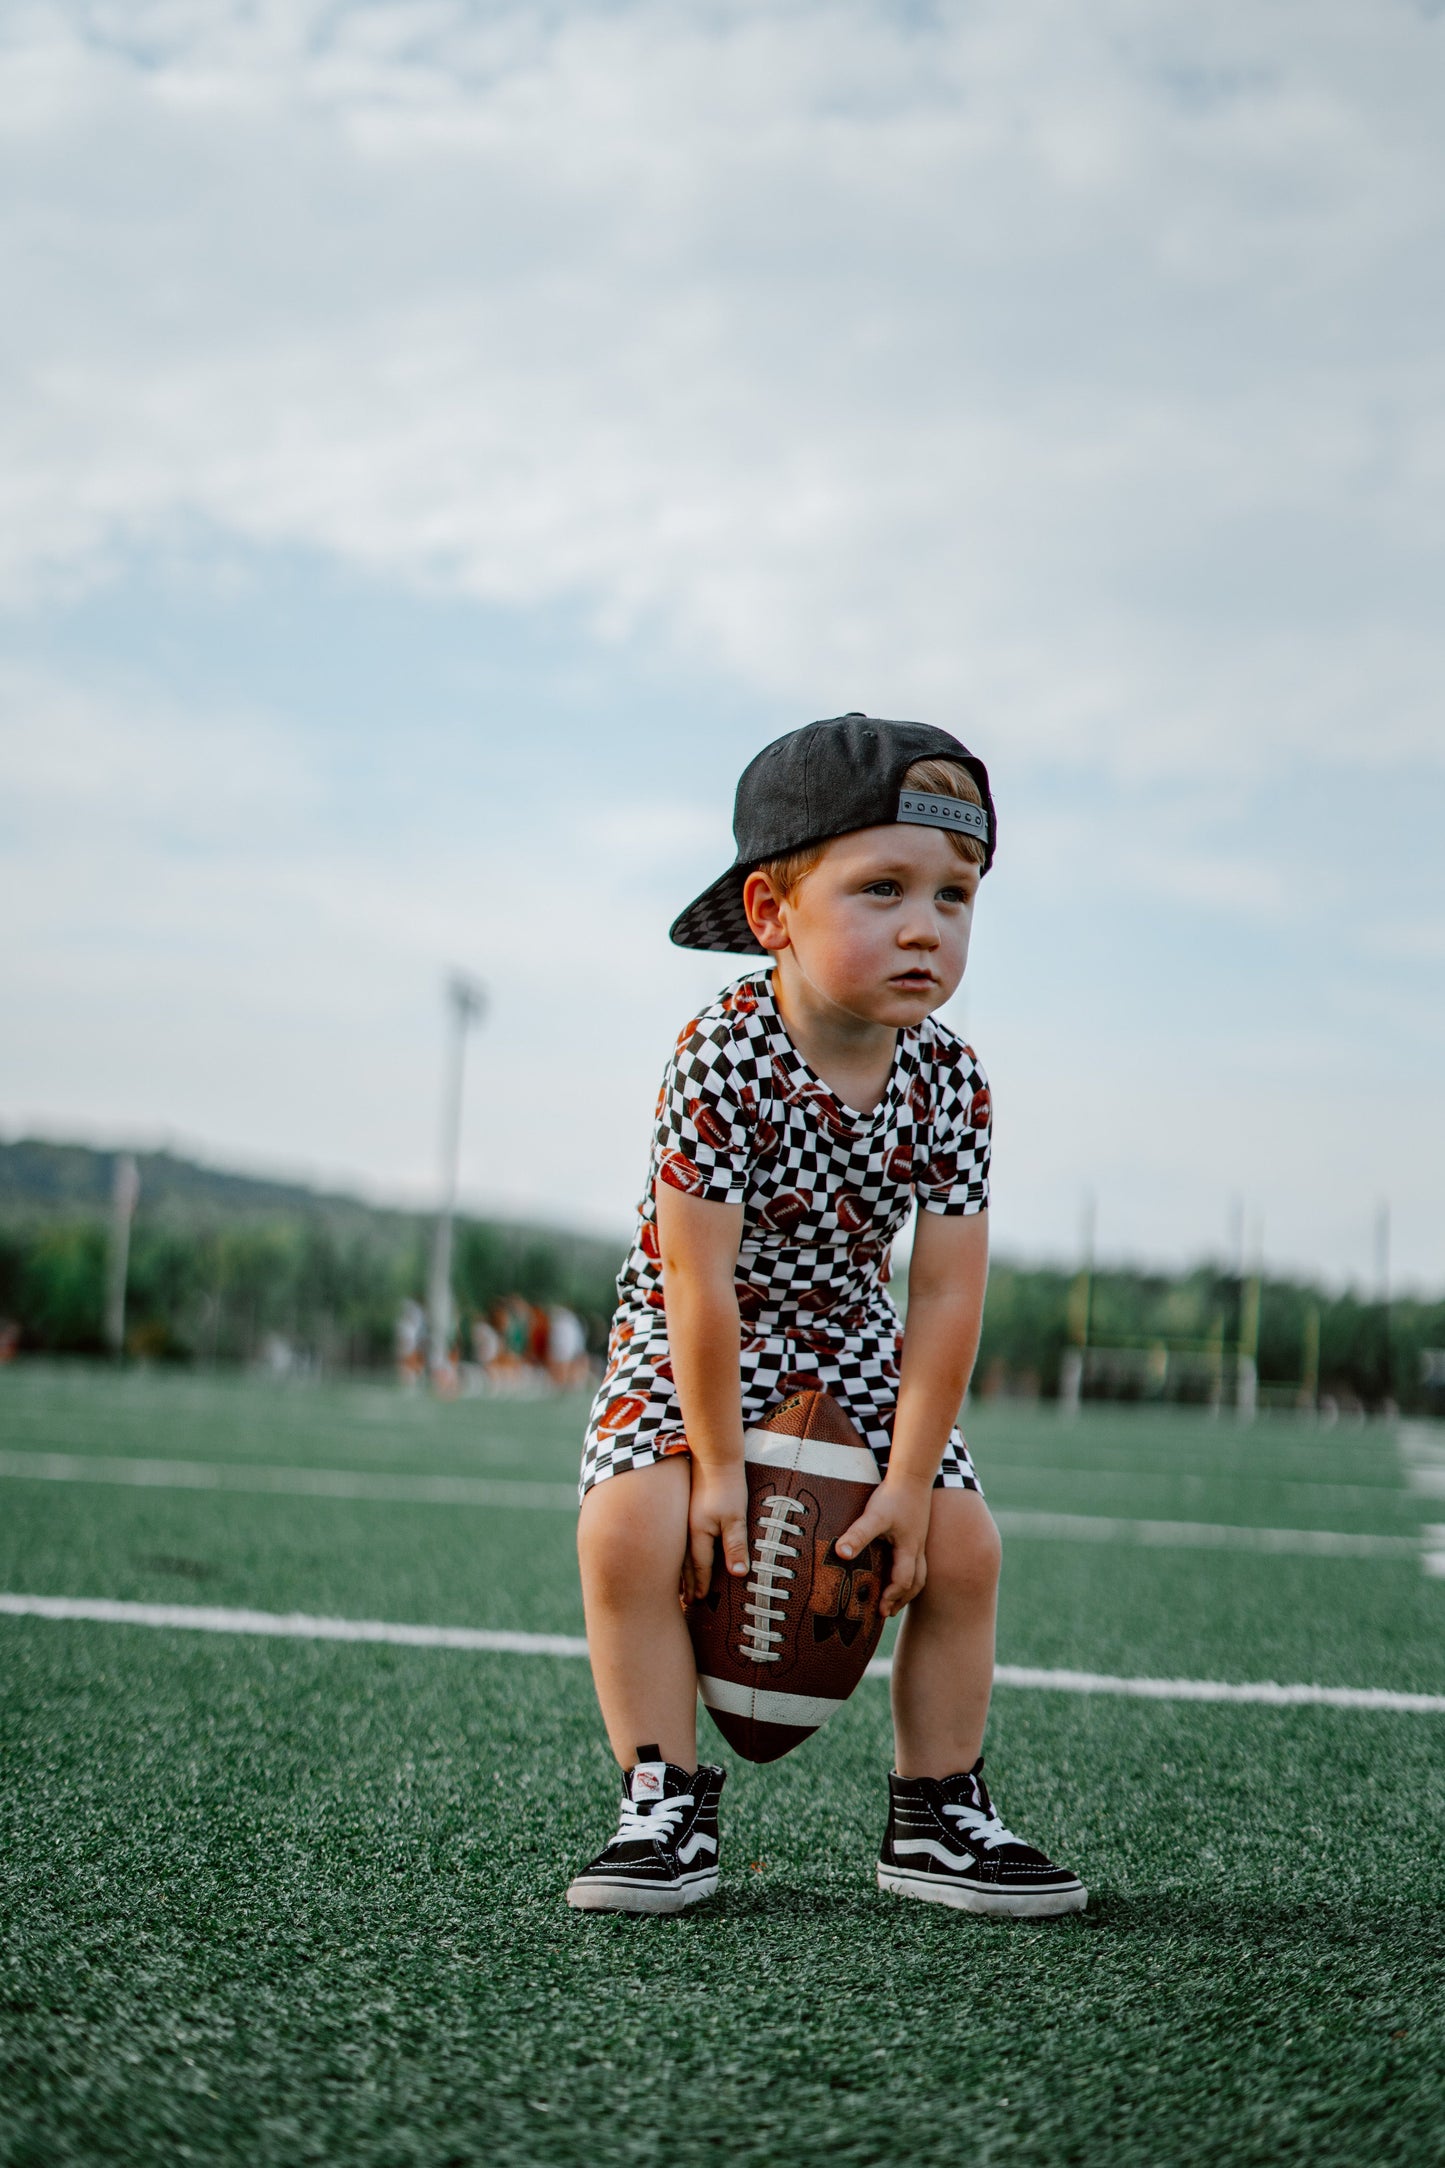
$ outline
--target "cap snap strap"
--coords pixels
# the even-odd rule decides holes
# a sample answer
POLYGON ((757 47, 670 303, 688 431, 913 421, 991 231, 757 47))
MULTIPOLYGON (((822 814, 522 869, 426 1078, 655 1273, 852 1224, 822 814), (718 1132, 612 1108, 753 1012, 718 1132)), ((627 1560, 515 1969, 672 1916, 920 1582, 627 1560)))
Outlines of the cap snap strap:
POLYGON ((986 811, 981 805, 953 797, 903 791, 900 795, 897 817, 899 823, 931 826, 966 833, 987 844, 988 822, 986 811))

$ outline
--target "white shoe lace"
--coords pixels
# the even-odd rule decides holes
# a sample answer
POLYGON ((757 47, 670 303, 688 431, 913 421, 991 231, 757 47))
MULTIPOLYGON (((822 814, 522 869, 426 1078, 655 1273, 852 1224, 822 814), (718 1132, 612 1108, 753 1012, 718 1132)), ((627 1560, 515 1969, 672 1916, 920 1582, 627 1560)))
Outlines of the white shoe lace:
POLYGON ((743 1607, 747 1620, 740 1630, 739 1654, 746 1660, 764 1664, 780 1660, 781 1622, 785 1617, 789 1592, 787 1586, 795 1577, 795 1568, 781 1562, 800 1559, 802 1553, 795 1540, 802 1532, 792 1522, 805 1520, 806 1508, 801 1500, 770 1493, 761 1504, 743 1607))
POLYGON ((641 1805, 628 1798, 623 1799, 616 1843, 665 1840, 675 1835, 683 1812, 694 1805, 694 1794, 684 1794, 641 1805))
POLYGON ((944 1814, 953 1817, 959 1825, 962 1834, 984 1851, 990 1851, 1004 1844, 1023 1844, 1005 1825, 994 1811, 985 1812, 971 1804, 944 1802, 941 1807, 944 1814))

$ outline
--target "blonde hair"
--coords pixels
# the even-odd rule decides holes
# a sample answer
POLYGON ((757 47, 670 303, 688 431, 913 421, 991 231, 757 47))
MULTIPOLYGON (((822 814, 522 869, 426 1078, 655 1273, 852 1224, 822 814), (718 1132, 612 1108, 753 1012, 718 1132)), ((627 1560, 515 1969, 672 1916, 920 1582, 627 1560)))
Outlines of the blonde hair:
MULTIPOLYGON (((922 793, 959 798, 980 806, 983 802, 979 788, 969 771, 960 763, 943 758, 925 758, 911 763, 902 779, 901 788, 922 793)), ((806 875, 816 868, 833 838, 816 842, 761 864, 756 870, 767 876, 779 897, 790 898, 806 875)), ((941 831, 960 860, 982 866, 986 848, 980 839, 947 828, 941 831)))

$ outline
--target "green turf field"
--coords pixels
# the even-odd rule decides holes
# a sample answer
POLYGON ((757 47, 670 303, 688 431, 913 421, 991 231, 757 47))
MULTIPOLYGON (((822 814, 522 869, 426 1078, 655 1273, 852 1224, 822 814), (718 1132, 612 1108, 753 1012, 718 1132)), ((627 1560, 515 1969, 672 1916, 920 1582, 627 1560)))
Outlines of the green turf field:
MULTIPOLYGON (((770 1770, 729 1763, 721 1897, 676 1921, 571 1915, 560 1900, 568 1870, 611 1831, 614 1779, 578 1661, 0 1617, 5 1928, 0 1964, 0 2161, 35 2168, 70 2162, 296 2164, 775 2163, 1445 2163, 1445 1912, 1440 1901, 1445 1715, 1164 1701, 1001 1688, 987 1754, 1005 1818, 1079 1868, 1094 1892, 1087 1915, 1058 1923, 997 1924, 880 1896, 871 1880, 888 1758, 886 1688, 870 1681, 821 1737, 770 1770)), ((556 1505, 448 1504, 267 1489, 294 1472, 566 1484, 576 1469, 578 1404, 429 1404, 380 1387, 300 1387, 20 1367, 0 1372, 0 1588, 12 1592, 577 1634, 571 1515, 556 1505), (192 1488, 129 1480, 136 1462, 184 1462, 192 1488), (25 1473, 24 1454, 67 1456, 65 1481, 25 1473), (127 1481, 73 1480, 96 1457, 127 1481), (210 1462, 240 1487, 195 1488, 210 1462)), ((1414 1541, 1445 1509, 1411 1497, 1390 1429, 1235 1428, 1185 1416, 980 1409, 968 1427, 990 1496, 1009 1523, 1000 1656, 1010 1663, 1194 1680, 1307 1682, 1445 1693, 1445 1580, 1425 1574, 1414 1541), (1133 1543, 1123 1524, 1147 1520, 1396 1538, 1367 1557, 1133 1543), (1119 1522, 1107 1541, 1043 1534, 1040 1512, 1119 1522)))

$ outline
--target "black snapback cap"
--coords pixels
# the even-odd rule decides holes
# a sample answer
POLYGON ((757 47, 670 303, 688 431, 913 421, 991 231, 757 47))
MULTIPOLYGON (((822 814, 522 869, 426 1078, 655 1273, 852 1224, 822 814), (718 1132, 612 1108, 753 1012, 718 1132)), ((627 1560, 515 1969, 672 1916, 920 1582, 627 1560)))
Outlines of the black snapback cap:
POLYGON ((972 835, 984 845, 983 871, 987 873, 995 854, 996 818, 985 764, 947 732, 921 723, 873 718, 856 711, 841 717, 813 722, 771 743, 748 764, 737 785, 733 826, 737 853, 735 862, 679 915, 669 931, 672 943, 689 949, 756 954, 759 946, 747 922, 742 896, 746 876, 761 864, 817 842, 865 828, 896 823, 930 825, 972 835), (915 760, 945 758, 963 765, 978 787, 983 807, 953 797, 902 791, 903 776, 915 760))

